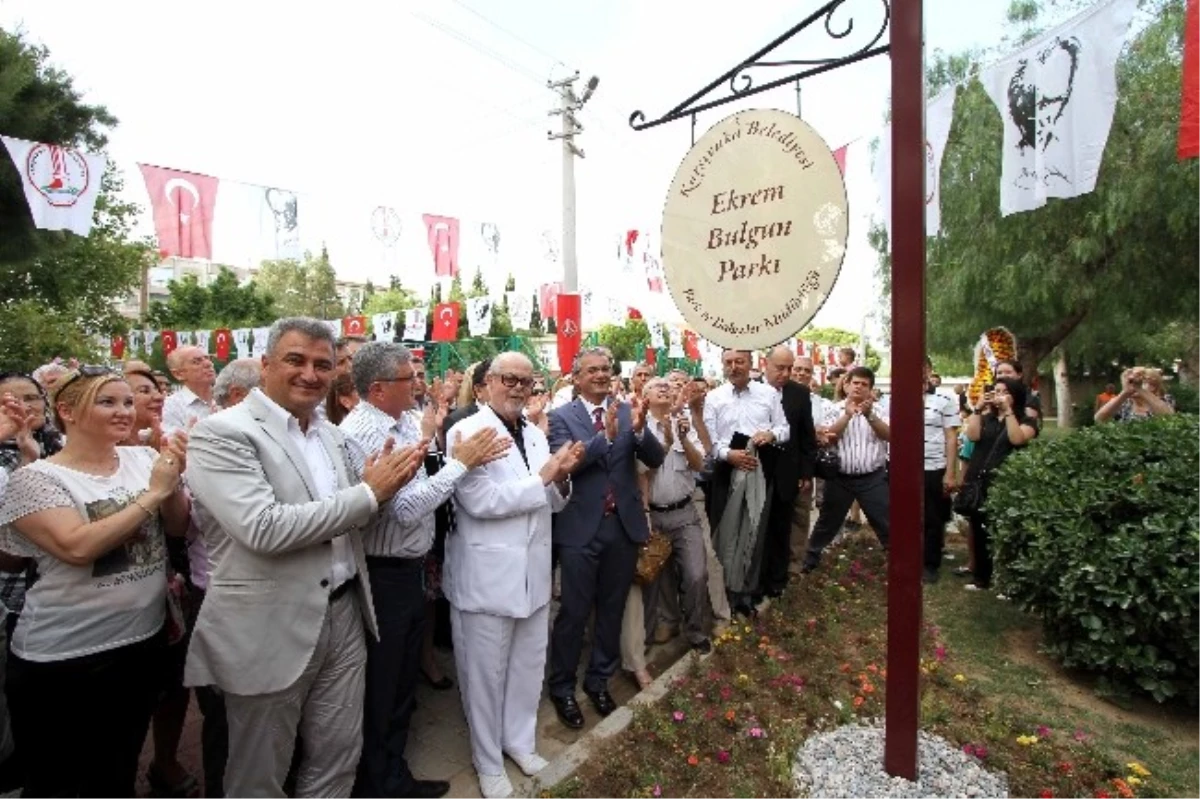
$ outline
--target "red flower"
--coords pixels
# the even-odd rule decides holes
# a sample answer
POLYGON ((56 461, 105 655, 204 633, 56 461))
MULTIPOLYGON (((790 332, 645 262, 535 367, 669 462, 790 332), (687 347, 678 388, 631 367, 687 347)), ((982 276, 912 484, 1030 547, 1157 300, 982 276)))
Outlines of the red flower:
POLYGON ((1052 799, 1054 796, 1053 792, 1045 788, 1039 795, 1043 799, 1052 799))

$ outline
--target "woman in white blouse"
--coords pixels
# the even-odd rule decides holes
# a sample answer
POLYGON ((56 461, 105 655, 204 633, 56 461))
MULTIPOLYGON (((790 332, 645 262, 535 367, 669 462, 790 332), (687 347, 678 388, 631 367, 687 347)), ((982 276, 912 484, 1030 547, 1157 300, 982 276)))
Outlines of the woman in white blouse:
POLYGON ((57 380, 52 404, 58 425, 68 436, 62 452, 20 468, 12 475, 0 512, 0 549, 35 560, 38 578, 27 591, 25 609, 13 633, 7 680, 15 738, 21 741, 27 767, 24 796, 133 796, 139 754, 160 688, 166 612, 165 534, 184 535, 188 521, 188 500, 179 487, 186 451, 186 436, 178 435, 164 443, 161 455, 146 447, 117 446, 131 435, 135 419, 133 392, 121 375, 104 367, 82 366, 57 380))

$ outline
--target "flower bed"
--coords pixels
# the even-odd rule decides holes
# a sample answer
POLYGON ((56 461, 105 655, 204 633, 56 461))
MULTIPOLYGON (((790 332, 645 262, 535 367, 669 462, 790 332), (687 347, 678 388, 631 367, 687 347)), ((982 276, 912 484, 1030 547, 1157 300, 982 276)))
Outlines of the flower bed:
MULTIPOLYGON (((828 554, 822 569, 800 581, 758 618, 735 626, 718 641, 711 657, 697 661, 657 704, 637 708, 627 731, 600 745, 575 776, 544 793, 555 796, 787 796, 793 794, 792 763, 799 744, 815 732, 860 719, 883 717, 888 673, 885 662, 886 582, 882 556, 868 535, 859 534, 828 554)), ((1054 730, 1008 707, 1001 697, 989 697, 979 690, 968 671, 956 665, 952 644, 935 625, 927 625, 923 639, 921 698, 922 728, 955 744, 990 768, 1006 772, 1014 796, 1149 796, 1165 794, 1143 762, 1121 763, 1104 753, 1086 730, 1054 730)))

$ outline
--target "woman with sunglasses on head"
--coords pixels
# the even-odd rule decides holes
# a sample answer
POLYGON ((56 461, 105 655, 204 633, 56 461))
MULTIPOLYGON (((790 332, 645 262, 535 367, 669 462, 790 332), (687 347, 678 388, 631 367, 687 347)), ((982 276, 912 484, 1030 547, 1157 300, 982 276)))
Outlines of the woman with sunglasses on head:
POLYGON ((8 680, 14 735, 21 743, 26 769, 24 796, 133 796, 139 755, 161 685, 166 609, 166 552, 162 534, 184 535, 188 522, 188 501, 179 484, 186 457, 186 436, 178 434, 164 442, 161 454, 145 446, 117 446, 131 436, 136 416, 133 391, 120 374, 104 367, 81 366, 56 382, 52 410, 67 439, 60 453, 20 468, 12 475, 0 513, 0 549, 35 561, 39 577, 30 587, 11 641, 8 680))

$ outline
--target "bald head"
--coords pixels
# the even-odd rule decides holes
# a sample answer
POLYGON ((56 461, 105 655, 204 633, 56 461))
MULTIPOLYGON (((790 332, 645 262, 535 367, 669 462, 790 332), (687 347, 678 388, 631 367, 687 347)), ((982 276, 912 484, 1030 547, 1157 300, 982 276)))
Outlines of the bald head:
POLYGON ((767 359, 766 379, 769 384, 777 389, 781 389, 791 378, 792 367, 795 360, 794 352, 785 345, 779 345, 772 349, 767 359))
POLYGON ((174 349, 167 358, 167 365, 173 377, 197 395, 206 400, 211 400, 211 393, 216 377, 215 369, 206 351, 196 346, 185 346, 174 349))

